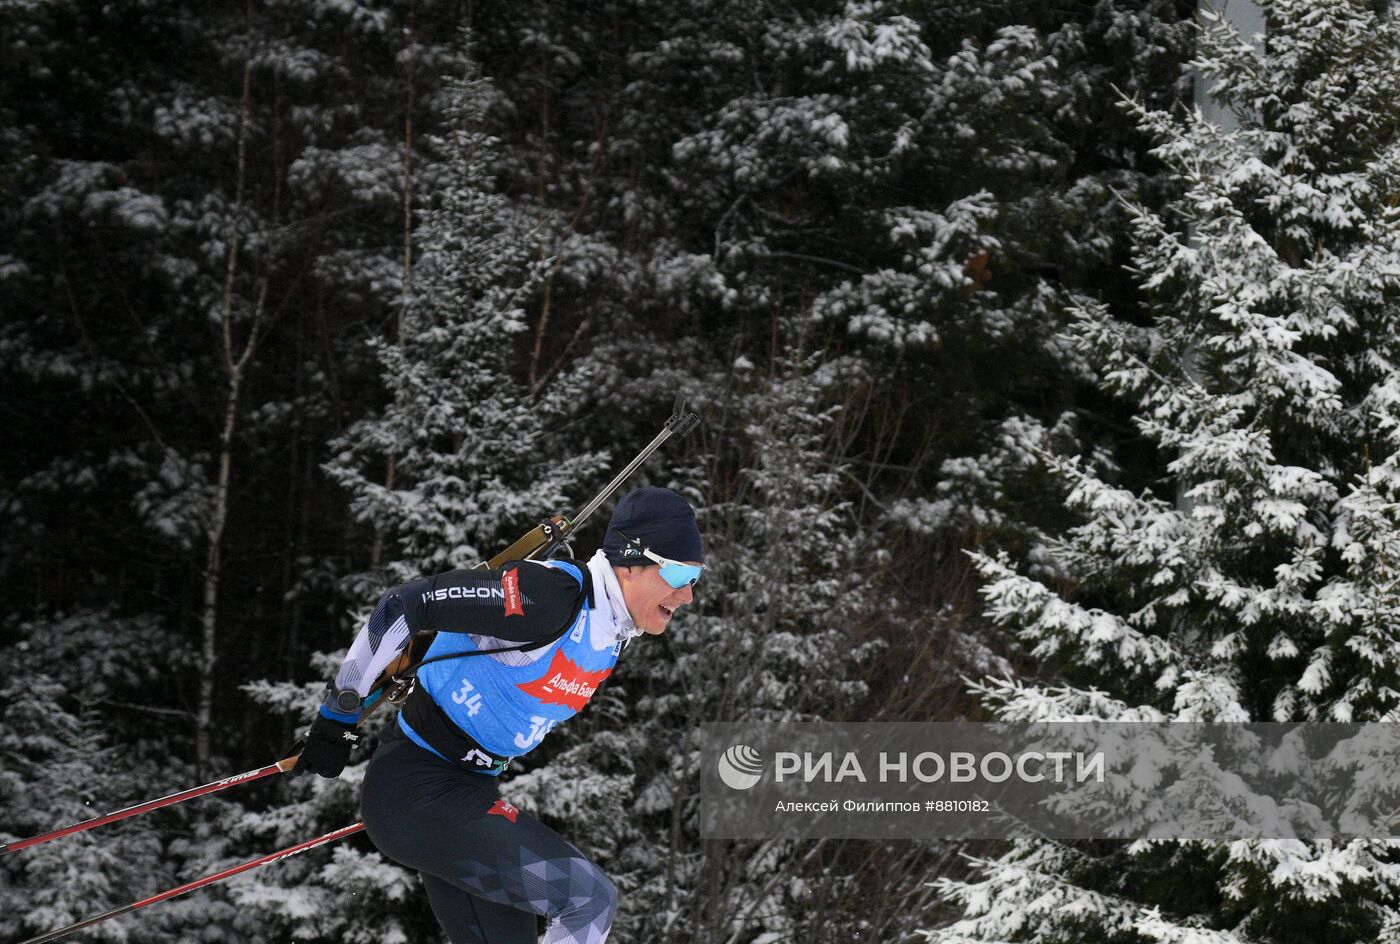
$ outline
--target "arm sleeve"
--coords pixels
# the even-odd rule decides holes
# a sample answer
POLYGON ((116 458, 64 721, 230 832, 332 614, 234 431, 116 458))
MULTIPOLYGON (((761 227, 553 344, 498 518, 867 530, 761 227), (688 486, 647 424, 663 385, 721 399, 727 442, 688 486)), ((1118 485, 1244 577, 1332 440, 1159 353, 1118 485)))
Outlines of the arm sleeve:
POLYGON ((457 632, 491 637, 509 643, 543 642, 557 635, 576 615, 583 597, 581 581, 567 570, 535 561, 510 562, 500 568, 456 570, 404 585, 396 591, 402 598, 403 612, 411 632, 457 632))
MULTIPOLYGON (((335 678, 333 690, 353 689, 363 701, 382 672, 404 648, 411 636, 397 589, 384 594, 352 644, 335 678)), ((320 710, 321 715, 335 720, 353 724, 358 721, 360 710, 351 713, 340 710, 333 702, 334 692, 330 692, 320 710)))

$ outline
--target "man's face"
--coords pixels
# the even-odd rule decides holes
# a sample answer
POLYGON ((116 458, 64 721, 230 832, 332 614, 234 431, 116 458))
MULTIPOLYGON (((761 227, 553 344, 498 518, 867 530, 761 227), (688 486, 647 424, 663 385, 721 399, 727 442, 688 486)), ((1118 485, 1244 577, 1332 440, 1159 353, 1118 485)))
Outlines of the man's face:
POLYGON ((626 567, 614 567, 627 606, 634 623, 646 633, 656 635, 663 633, 677 609, 681 606, 691 603, 693 599, 692 587, 688 585, 680 589, 673 588, 661 578, 659 565, 650 564, 646 566, 626 567))

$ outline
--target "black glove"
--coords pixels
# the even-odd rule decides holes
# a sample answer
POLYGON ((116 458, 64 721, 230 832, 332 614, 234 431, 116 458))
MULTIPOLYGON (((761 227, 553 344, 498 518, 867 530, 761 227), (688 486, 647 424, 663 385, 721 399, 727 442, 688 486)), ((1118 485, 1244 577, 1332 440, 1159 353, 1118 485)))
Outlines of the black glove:
POLYGON ((347 763, 353 748, 361 738, 356 725, 338 721, 318 714, 308 732, 297 762, 290 772, 293 777, 309 772, 329 778, 337 778, 347 763))

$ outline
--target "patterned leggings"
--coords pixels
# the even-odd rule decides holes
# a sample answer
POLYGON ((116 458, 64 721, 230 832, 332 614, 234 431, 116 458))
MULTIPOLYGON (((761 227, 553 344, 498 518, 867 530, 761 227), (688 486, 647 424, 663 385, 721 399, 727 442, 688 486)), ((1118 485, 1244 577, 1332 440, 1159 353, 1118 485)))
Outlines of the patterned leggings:
POLYGON ((543 944, 604 944, 616 909, 616 890, 606 875, 571 844, 537 820, 500 799, 497 777, 463 771, 414 744, 394 728, 371 759, 364 782, 362 813, 368 835, 384 855, 421 873, 433 911, 452 944, 537 944, 537 914, 549 920, 543 944))

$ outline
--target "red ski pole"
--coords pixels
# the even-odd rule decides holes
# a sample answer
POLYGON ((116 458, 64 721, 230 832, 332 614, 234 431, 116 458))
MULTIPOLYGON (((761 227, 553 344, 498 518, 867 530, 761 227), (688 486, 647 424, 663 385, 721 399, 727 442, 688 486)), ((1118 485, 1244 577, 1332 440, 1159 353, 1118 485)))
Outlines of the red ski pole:
POLYGON ((251 782, 278 773, 289 771, 295 764, 299 755, 295 755, 259 769, 250 771, 154 800, 132 806, 37 836, 8 843, 0 843, 0 855, 16 851, 48 841, 94 828, 219 791, 237 785, 251 782))
MULTIPOLYGON (((54 839, 84 831, 209 794, 238 785, 255 781, 277 773, 285 773, 291 771, 301 756, 297 753, 267 766, 157 799, 129 807, 44 834, 8 843, 0 843, 0 856, 54 839)), ((362 724, 385 701, 376 694, 371 695, 360 718, 362 724)))
POLYGON ((45 944, 63 937, 71 933, 175 897, 258 867, 351 835, 364 829, 363 823, 356 823, 315 839, 309 840, 257 859, 205 877, 111 911, 24 941, 18 944, 45 944))

